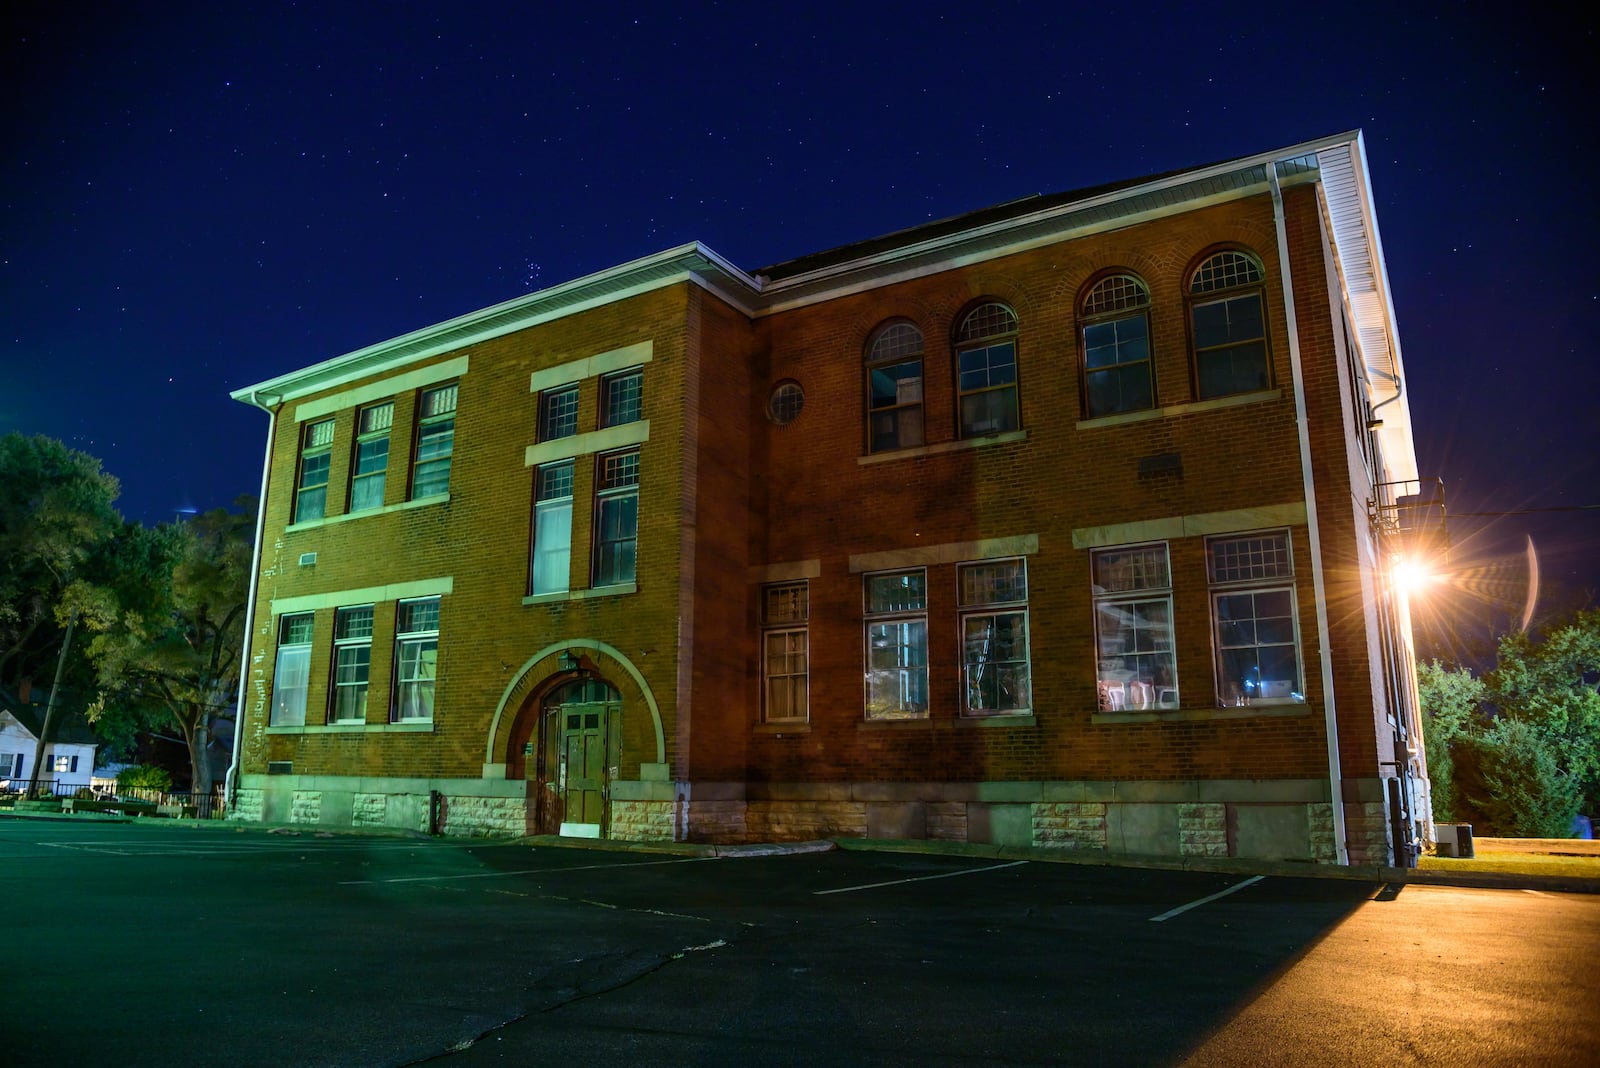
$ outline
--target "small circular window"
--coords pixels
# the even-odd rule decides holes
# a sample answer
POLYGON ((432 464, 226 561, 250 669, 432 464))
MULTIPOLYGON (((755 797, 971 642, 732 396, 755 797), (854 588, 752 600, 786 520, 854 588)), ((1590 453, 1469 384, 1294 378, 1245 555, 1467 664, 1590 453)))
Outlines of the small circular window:
POLYGON ((769 399, 767 407, 768 418, 777 425, 784 426, 793 421, 798 415, 803 407, 805 398, 803 389, 796 381, 785 381, 776 386, 769 399))

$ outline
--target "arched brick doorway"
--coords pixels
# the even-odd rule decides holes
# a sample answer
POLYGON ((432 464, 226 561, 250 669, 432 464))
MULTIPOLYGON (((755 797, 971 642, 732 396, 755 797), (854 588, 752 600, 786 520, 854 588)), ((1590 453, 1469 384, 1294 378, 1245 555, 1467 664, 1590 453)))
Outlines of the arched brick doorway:
POLYGON ((530 697, 520 710, 511 730, 506 763, 507 778, 526 778, 529 807, 529 833, 604 838, 610 781, 619 760, 622 704, 618 690, 600 678, 580 677, 566 680, 530 697))

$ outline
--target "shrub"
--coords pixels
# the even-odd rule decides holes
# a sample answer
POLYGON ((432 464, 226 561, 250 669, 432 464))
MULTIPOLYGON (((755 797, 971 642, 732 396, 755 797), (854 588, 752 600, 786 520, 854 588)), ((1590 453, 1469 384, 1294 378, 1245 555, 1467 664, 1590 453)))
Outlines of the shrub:
POLYGON ((1583 795, 1580 784, 1560 770, 1555 749, 1533 726, 1523 722, 1501 719, 1488 731, 1457 742, 1457 776, 1455 784, 1459 808, 1473 810, 1473 823, 1486 827, 1482 833, 1508 837, 1568 838, 1572 835, 1573 819, 1580 809, 1583 795))
POLYGON ((137 765, 121 770, 117 776, 117 784, 119 788, 155 790, 165 792, 171 789, 172 781, 171 776, 165 769, 148 765, 137 765))

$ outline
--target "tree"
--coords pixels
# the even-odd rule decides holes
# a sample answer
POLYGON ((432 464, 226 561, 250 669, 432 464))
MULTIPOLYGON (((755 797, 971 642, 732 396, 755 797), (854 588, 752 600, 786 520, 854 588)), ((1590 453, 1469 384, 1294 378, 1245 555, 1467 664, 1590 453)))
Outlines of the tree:
POLYGON ((1464 668, 1450 668, 1433 661, 1418 671, 1426 751, 1433 792, 1435 819, 1462 819, 1485 827, 1489 833, 1564 837, 1571 833, 1573 818, 1579 811, 1600 812, 1600 617, 1600 611, 1582 609, 1533 631, 1508 634, 1499 640, 1496 667, 1480 679, 1464 668))
POLYGON ((14 432, 0 438, 0 683, 16 688, 21 681, 51 674, 54 679, 44 720, 36 744, 29 790, 33 792, 68 680, 75 679, 72 638, 83 607, 103 601, 103 593, 81 575, 83 566, 112 535, 121 521, 112 505, 119 493, 118 480, 103 472, 97 459, 45 436, 26 437, 14 432))
POLYGON ((119 537, 117 594, 118 609, 114 620, 91 639, 89 653, 97 666, 101 695, 90 713, 95 722, 121 716, 170 725, 180 732, 189 751, 194 793, 210 793, 212 780, 208 751, 217 721, 232 711, 238 690, 254 518, 254 501, 242 500, 246 512, 214 510, 184 523, 147 529, 131 524, 119 537))
POLYGON ((1482 707, 1488 693, 1488 687, 1465 668, 1449 668, 1435 660, 1422 665, 1417 669, 1421 708, 1424 714, 1424 743, 1435 820, 1447 821, 1456 819, 1453 747, 1479 727, 1485 720, 1482 707))
POLYGON ((1572 834, 1573 819, 1582 804, 1582 791, 1574 778, 1560 768, 1555 748, 1547 736, 1531 723, 1513 719, 1499 719, 1490 729, 1464 738, 1457 751, 1460 761, 1459 802, 1463 811, 1473 814, 1472 822, 1499 836, 1516 837, 1566 838, 1572 834))
POLYGON ((1600 670, 1600 610, 1586 610, 1547 628, 1541 640, 1522 631, 1501 638, 1497 667, 1485 677, 1499 716, 1528 725, 1550 746, 1557 768, 1576 782, 1590 811, 1600 813, 1600 670))

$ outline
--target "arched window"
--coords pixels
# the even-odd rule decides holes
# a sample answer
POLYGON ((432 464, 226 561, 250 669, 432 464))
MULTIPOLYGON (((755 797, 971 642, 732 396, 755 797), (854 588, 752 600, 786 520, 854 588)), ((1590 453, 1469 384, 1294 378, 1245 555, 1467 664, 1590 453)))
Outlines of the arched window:
POLYGON ((910 322, 896 321, 879 328, 870 341, 865 361, 866 395, 868 426, 868 452, 876 452, 923 445, 923 364, 924 342, 922 333, 910 322))
POLYGON ((1148 311, 1151 297, 1145 283, 1133 275, 1118 273, 1103 277, 1088 290, 1079 306, 1082 328, 1086 413, 1090 418, 1154 407, 1154 396, 1148 311))
POLYGON ((1019 425, 1017 390, 1016 346, 1018 327, 1017 317, 1010 307, 998 302, 988 302, 973 308, 962 320, 956 334, 960 436, 964 438, 978 437, 1016 430, 1019 425))
POLYGON ((1207 399, 1269 388, 1270 382, 1263 303, 1263 268, 1254 255, 1229 249, 1210 256, 1197 267, 1190 281, 1191 336, 1197 397, 1207 399))

